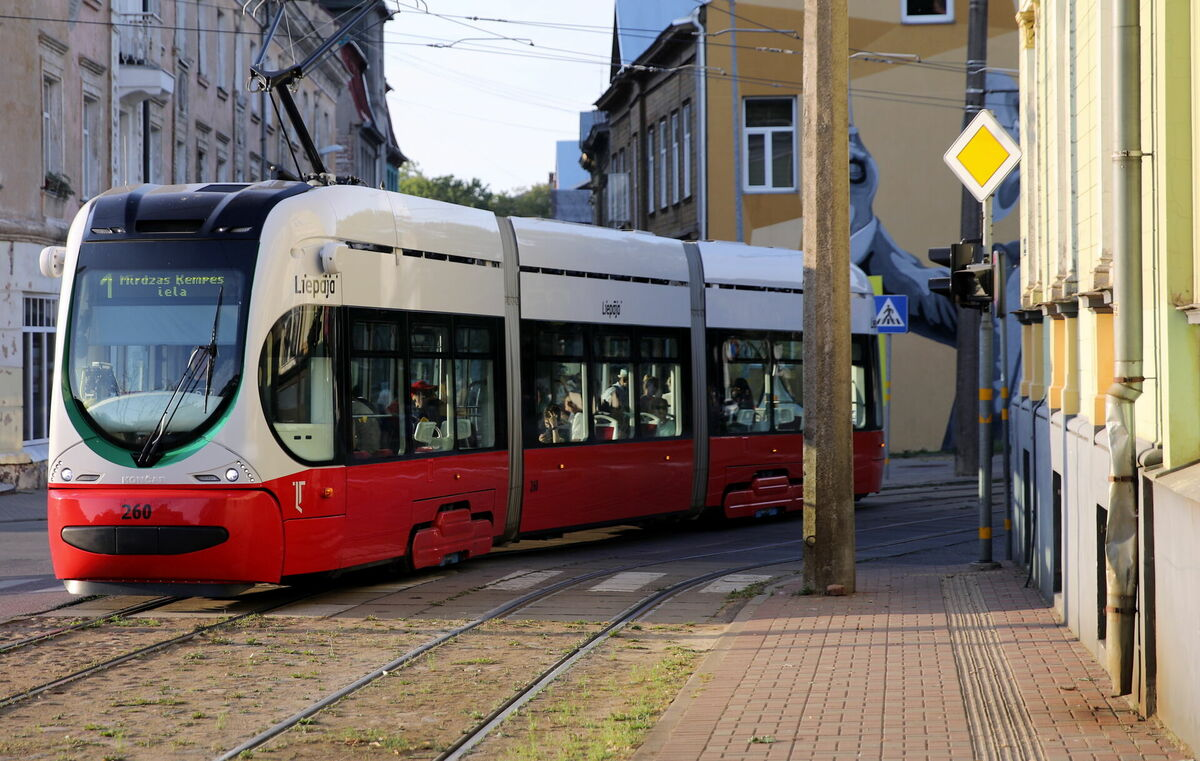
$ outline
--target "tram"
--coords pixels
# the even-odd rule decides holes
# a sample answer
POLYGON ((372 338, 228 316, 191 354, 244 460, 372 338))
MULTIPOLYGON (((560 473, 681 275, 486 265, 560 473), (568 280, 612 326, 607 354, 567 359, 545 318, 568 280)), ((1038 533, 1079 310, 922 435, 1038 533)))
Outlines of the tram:
MULTIPOLYGON (((705 510, 733 518, 774 515, 802 508, 803 263, 798 252, 718 242, 682 242, 636 232, 519 218, 363 187, 270 181, 250 184, 143 185, 112 190, 88 202, 71 225, 67 245, 43 251, 42 270, 62 277, 48 476, 49 533, 54 570, 70 592, 228 596, 255 585, 391 561, 418 568, 456 563, 508 542, 590 527, 696 516, 705 510)), ((868 280, 852 266, 854 491, 860 495, 880 490, 884 456, 879 354, 868 280)))

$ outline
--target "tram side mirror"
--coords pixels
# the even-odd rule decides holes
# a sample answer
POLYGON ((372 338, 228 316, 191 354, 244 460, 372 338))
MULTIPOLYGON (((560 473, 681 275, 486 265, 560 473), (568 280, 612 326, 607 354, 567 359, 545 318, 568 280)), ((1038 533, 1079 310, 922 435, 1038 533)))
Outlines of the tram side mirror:
POLYGON ((66 254, 66 248, 62 246, 47 246, 42 249, 39 258, 39 265, 41 273, 46 277, 61 278, 63 274, 66 254))
POLYGON ((339 253, 347 248, 346 244, 334 242, 329 242, 322 245, 319 252, 319 259, 322 272, 329 274, 335 274, 339 272, 339 269, 337 260, 339 253))

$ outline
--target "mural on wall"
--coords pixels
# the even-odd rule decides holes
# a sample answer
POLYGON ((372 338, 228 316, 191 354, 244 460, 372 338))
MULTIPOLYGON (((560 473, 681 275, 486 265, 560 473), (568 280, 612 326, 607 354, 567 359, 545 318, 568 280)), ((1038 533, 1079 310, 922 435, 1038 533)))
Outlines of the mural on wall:
MULTIPOLYGON (((929 291, 929 279, 948 276, 946 267, 932 266, 899 245, 888 232, 885 223, 874 214, 873 203, 880 181, 879 168, 852 121, 850 135, 851 259, 869 275, 881 275, 884 293, 907 295, 909 304, 909 328, 911 332, 950 347, 956 346, 956 309, 948 298, 929 291)), ((1020 141, 1017 82, 1009 75, 999 72, 988 72, 985 104, 1014 139, 1020 141)), ((1013 211, 1019 199, 1019 166, 1005 180, 993 195, 993 220, 998 223, 1013 211)), ((1005 248, 1007 284, 1005 298, 1008 311, 1020 303, 1019 241, 995 245, 1005 248)), ((1021 367, 1019 323, 1006 313, 1008 333, 1008 387, 1015 388, 1021 367)))

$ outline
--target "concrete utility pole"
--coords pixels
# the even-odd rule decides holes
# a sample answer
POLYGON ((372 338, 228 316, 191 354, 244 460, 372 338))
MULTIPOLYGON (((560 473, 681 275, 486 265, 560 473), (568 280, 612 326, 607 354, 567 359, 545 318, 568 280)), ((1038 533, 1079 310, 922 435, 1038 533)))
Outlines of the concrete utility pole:
MULTIPOLYGON (((957 311, 957 351, 955 421, 956 473, 961 476, 976 473, 979 462, 977 416, 980 310, 959 307, 957 311)), ((962 127, 964 130, 983 106, 985 99, 988 20, 988 0, 971 0, 968 13, 967 67, 965 101, 962 127)), ((968 240, 981 239, 981 220, 979 203, 965 187, 962 191, 960 225, 961 239, 968 240)))
POLYGON ((855 532, 853 490, 849 267, 848 90, 848 25, 847 0, 805 0, 802 146, 804 285, 804 505, 804 580, 807 587, 822 593, 831 585, 841 585, 847 594, 855 590, 855 532))

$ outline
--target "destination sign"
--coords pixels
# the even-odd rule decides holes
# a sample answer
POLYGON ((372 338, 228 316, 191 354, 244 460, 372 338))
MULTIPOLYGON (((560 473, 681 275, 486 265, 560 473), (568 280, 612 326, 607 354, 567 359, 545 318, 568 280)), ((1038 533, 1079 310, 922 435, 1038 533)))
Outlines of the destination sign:
POLYGON ((107 299, 118 298, 185 298, 211 294, 213 290, 226 284, 229 276, 224 274, 172 273, 115 273, 109 272, 99 277, 99 284, 107 299))

